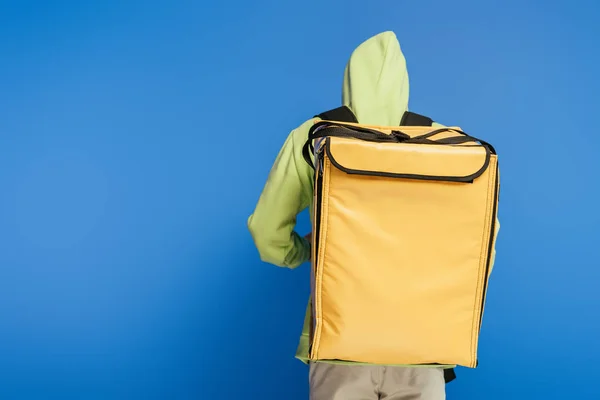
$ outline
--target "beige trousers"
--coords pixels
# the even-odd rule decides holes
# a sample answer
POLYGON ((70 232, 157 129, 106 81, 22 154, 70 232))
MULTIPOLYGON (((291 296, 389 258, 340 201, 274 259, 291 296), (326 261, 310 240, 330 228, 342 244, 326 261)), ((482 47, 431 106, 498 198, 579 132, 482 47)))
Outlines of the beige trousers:
POLYGON ((310 400, 445 400, 445 383, 443 369, 423 367, 390 367, 363 365, 349 365, 318 363, 311 363, 309 375, 310 393, 310 400))

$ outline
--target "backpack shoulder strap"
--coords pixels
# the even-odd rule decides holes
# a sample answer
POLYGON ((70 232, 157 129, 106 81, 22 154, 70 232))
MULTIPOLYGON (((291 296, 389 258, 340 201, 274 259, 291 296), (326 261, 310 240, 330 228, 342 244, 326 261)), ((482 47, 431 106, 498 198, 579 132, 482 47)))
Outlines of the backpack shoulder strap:
MULTIPOLYGON (((353 123, 358 123, 355 114, 346 106, 342 106, 331 110, 329 110, 315 116, 323 120, 353 123)), ((432 126, 433 120, 426 116, 408 111, 403 114, 403 116, 399 126, 432 126)))
POLYGON ((403 115, 402 119, 399 126, 433 126, 433 120, 429 117, 408 111, 406 111, 403 115))
POLYGON ((358 123, 356 117, 352 111, 346 106, 342 106, 337 108, 327 111, 315 116, 323 120, 330 121, 334 121, 352 123, 358 123))
MULTIPOLYGON (((342 106, 337 108, 326 111, 314 116, 315 118, 319 118, 325 121, 333 121, 351 123, 358 123, 356 117, 349 107, 345 106, 342 106)), ((308 140, 305 144, 302 151, 305 161, 314 168, 310 155, 314 150, 312 140, 308 140)))
POLYGON ((445 383, 449 383, 455 380, 456 378, 456 374, 453 368, 449 369, 444 369, 444 375, 445 383))

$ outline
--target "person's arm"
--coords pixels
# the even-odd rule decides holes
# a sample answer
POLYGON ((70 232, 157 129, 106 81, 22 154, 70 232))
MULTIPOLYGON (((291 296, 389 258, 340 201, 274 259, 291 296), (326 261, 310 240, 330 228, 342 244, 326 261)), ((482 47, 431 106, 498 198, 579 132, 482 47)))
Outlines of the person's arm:
POLYGON ((261 194, 253 214, 248 218, 248 227, 260 255, 261 260, 282 267, 295 268, 310 259, 310 243, 308 239, 299 235, 295 230, 297 214, 309 206, 312 196, 309 167, 302 157, 302 147, 298 144, 305 134, 306 128, 302 126, 290 134, 281 149, 271 170, 267 181, 261 194))

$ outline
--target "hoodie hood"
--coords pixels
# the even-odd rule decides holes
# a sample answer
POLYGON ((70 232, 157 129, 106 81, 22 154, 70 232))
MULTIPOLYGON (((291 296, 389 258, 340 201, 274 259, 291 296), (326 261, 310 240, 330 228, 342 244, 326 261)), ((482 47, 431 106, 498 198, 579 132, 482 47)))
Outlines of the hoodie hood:
POLYGON ((360 124, 394 126, 399 125, 404 112, 408 110, 409 82, 405 59, 396 36, 393 32, 387 31, 370 38, 357 47, 353 52, 346 66, 343 83, 342 94, 342 103, 352 109, 360 124))

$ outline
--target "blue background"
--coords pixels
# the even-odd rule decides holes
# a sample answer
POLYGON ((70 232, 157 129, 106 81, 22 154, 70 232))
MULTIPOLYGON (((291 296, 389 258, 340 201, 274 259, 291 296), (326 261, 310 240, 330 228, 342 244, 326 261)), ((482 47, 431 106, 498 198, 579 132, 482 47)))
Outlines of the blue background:
MULTIPOLYGON (((245 225, 277 153, 290 129, 317 112, 339 105, 342 71, 352 49, 371 35, 390 29, 397 33, 407 58, 411 82, 411 108, 447 124, 455 124, 495 144, 501 156, 502 184, 500 214, 502 228, 481 341, 479 369, 459 369, 460 379, 448 386, 449 399, 557 399, 600 398, 598 383, 600 353, 598 232, 600 195, 598 184, 600 138, 594 123, 600 104, 598 2, 509 0, 497 1, 233 1, 23 1, 0 4, 0 399, 307 399, 306 366, 293 358, 309 293, 307 265, 292 272, 261 263, 245 225)), ((305 234, 310 227, 304 214, 299 229, 305 234)))

